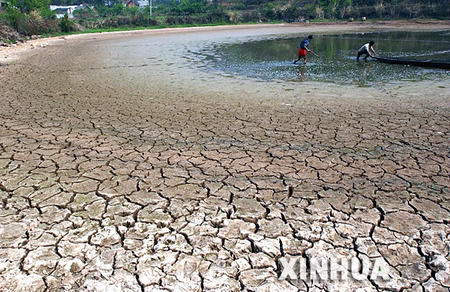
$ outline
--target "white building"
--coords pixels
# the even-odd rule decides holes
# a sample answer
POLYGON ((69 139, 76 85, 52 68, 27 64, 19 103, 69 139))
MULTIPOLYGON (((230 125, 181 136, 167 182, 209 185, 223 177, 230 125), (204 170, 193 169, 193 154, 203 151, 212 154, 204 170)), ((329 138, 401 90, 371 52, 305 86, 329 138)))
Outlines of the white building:
POLYGON ((137 0, 137 1, 139 5, 139 7, 145 7, 149 6, 149 1, 147 0, 137 0))
POLYGON ((56 15, 57 18, 63 18, 65 14, 67 14, 69 18, 73 18, 73 12, 78 9, 82 9, 86 7, 86 6, 82 4, 82 5, 61 6, 57 5, 50 5, 50 10, 54 11, 56 15))

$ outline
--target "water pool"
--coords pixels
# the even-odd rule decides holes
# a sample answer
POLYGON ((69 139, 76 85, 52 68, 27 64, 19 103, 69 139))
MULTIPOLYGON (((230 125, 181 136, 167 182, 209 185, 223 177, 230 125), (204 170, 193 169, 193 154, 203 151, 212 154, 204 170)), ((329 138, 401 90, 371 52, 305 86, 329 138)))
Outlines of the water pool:
POLYGON ((263 39, 226 43, 210 46, 198 53, 203 55, 209 69, 230 76, 240 76, 265 80, 308 81, 314 81, 333 82, 343 84, 354 84, 362 86, 369 86, 373 84, 400 81, 413 81, 442 79, 450 77, 450 71, 423 68, 400 65, 385 64, 372 60, 356 62, 356 55, 357 48, 371 40, 376 41, 375 49, 382 56, 406 57, 411 59, 434 60, 441 60, 450 62, 450 31, 412 32, 390 32, 354 33, 335 35, 315 35, 310 47, 319 54, 320 58, 309 56, 308 64, 291 64, 296 57, 298 43, 305 35, 271 37, 267 39, 263 39))

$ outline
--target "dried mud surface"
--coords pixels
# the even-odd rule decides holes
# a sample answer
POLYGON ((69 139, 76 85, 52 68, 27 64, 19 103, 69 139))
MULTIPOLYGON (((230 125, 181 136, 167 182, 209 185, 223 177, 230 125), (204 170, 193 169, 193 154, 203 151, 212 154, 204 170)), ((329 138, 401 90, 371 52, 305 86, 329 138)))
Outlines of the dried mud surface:
POLYGON ((204 73, 195 69, 202 64, 188 53, 205 44, 252 36, 279 33, 377 29, 373 26, 310 26, 249 27, 241 29, 99 35, 72 38, 28 52, 26 56, 0 67, 1 84, 0 100, 0 291, 448 291, 450 284, 450 238, 449 81, 391 84, 368 88, 309 83, 260 82, 204 73), (280 258, 291 256, 311 257, 330 254, 363 258, 382 258, 391 268, 391 281, 372 280, 337 282, 319 282, 277 279, 281 273, 280 258))

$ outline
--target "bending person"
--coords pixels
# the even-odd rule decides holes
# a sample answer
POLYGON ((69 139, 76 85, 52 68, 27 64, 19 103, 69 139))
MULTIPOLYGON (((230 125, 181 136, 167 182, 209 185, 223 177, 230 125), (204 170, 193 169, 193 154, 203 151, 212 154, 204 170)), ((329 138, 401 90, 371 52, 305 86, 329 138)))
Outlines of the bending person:
POLYGON ((370 41, 370 42, 365 44, 358 50, 357 57, 357 61, 359 61, 360 57, 364 55, 364 60, 368 60, 367 59, 369 56, 373 58, 374 56, 375 58, 376 53, 373 47, 375 43, 374 41, 370 41))

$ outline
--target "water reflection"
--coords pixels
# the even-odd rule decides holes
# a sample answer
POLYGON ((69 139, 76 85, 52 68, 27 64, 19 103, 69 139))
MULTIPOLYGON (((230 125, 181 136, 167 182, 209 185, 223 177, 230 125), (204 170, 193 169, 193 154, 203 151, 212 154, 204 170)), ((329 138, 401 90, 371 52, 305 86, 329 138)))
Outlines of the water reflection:
POLYGON ((307 67, 305 66, 299 66, 298 69, 298 81, 305 82, 303 81, 307 81, 307 67))
POLYGON ((376 41, 375 50, 384 56, 404 57, 425 60, 429 59, 450 61, 450 41, 447 30, 437 32, 386 32, 359 34, 325 35, 316 36, 311 43, 311 48, 319 54, 320 58, 310 55, 308 57, 308 64, 304 65, 300 61, 297 66, 292 64, 292 60, 296 59, 298 41, 305 36, 288 37, 218 45, 212 50, 206 50, 200 53, 209 56, 203 60, 209 63, 207 67, 230 74, 268 80, 280 79, 294 81, 321 81, 341 83, 350 83, 364 86, 380 82, 389 82, 399 80, 415 80, 449 78, 449 71, 379 63, 373 60, 356 62, 356 52, 362 45, 370 40, 376 41))

